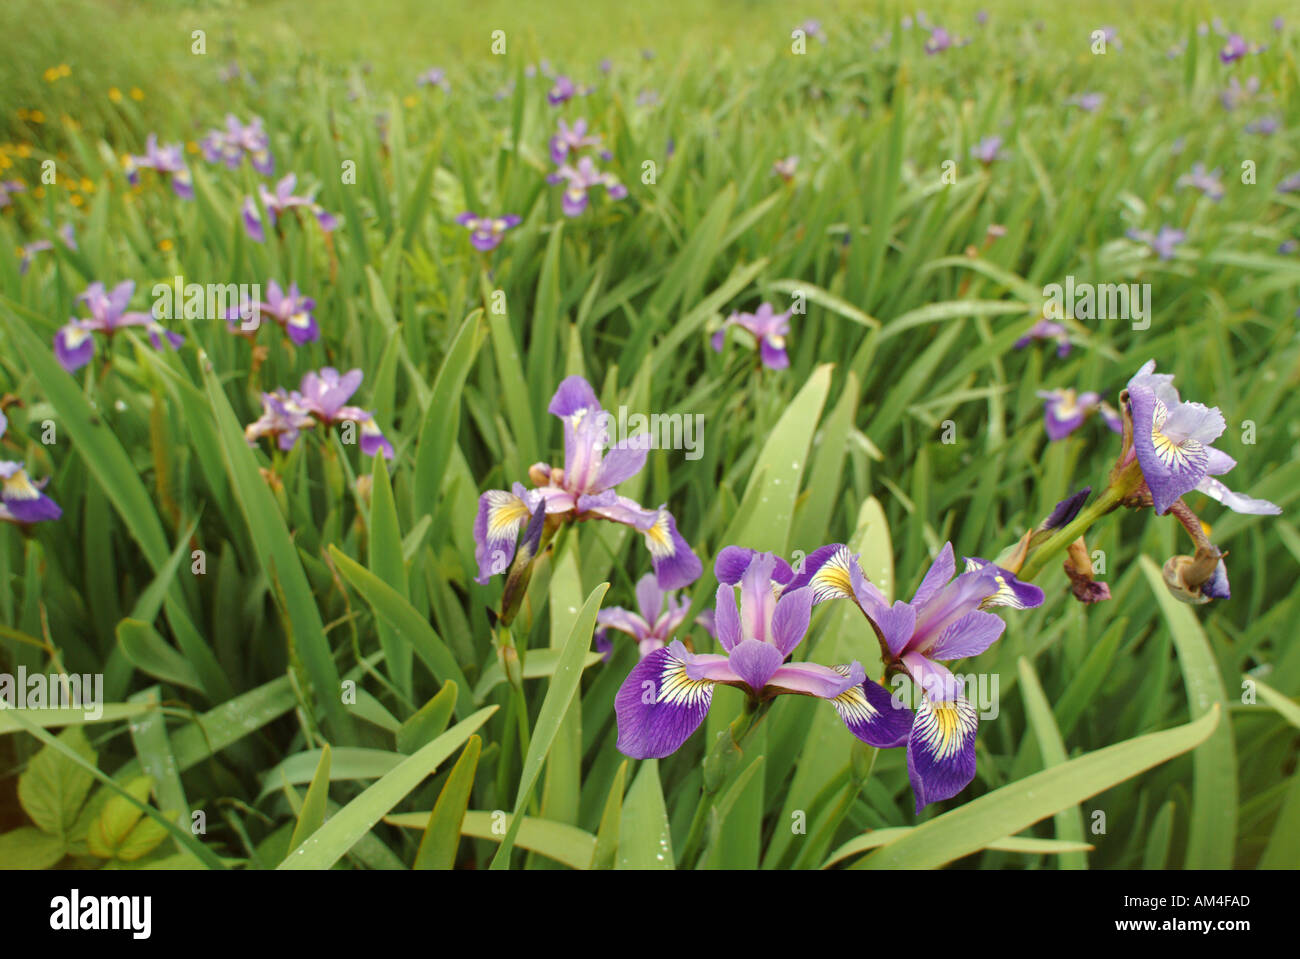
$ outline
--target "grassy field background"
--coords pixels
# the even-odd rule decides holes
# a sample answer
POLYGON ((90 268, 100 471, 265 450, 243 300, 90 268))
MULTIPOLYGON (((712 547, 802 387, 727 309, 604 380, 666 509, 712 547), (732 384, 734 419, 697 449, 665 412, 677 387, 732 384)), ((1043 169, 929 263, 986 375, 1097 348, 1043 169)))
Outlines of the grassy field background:
MULTIPOLYGON (((1171 600, 1157 567, 1189 546, 1173 519, 1121 511, 1090 533, 1114 599, 1086 608, 1071 598, 1058 562, 1038 577, 1046 604, 1011 618, 1001 642, 960 670, 999 676, 1000 715, 981 724, 977 781, 960 797, 914 815, 902 750, 882 751, 866 775, 848 735, 825 704, 784 696, 765 721, 702 864, 815 868, 853 841, 841 864, 1038 868, 1300 866, 1300 644, 1296 644, 1300 425, 1298 307, 1300 202, 1275 187, 1300 169, 1300 20, 1274 29, 1282 4, 1238 4, 1226 26, 1268 48, 1225 66, 1209 5, 927 4, 929 18, 970 43, 929 57, 912 9, 892 4, 665 3, 661 4, 190 3, 11 0, 0 8, 0 175, 28 185, 0 215, 0 252, 73 226, 79 247, 0 259, 0 386, 10 424, 3 446, 64 508, 60 521, 0 534, 0 670, 102 672, 113 713, 50 742, 0 712, 0 850, 7 865, 276 867, 307 839, 306 865, 486 867, 502 848, 496 812, 524 811, 514 866, 671 866, 699 802, 701 754, 741 703, 722 689, 703 733, 668 760, 627 763, 614 747, 613 695, 636 659, 629 642, 567 690, 554 663, 598 601, 630 607, 647 553, 626 531, 585 524, 535 578, 519 645, 545 655, 517 696, 499 674, 488 613, 502 587, 476 585, 471 522, 479 491, 507 486, 563 448, 545 404, 565 374, 585 374, 609 408, 705 415, 703 458, 657 450, 627 494, 671 508, 706 569, 689 591, 697 610, 711 605, 713 555, 732 542, 793 556, 832 541, 854 543, 898 596, 908 596, 945 540, 961 555, 996 557, 1074 488, 1103 485, 1120 443, 1095 417, 1064 442, 1047 442, 1038 390, 1066 386, 1114 397, 1147 358, 1176 375, 1184 397, 1221 407, 1229 425, 1219 446, 1240 462, 1228 484, 1282 505, 1281 518, 1234 515, 1200 494, 1188 498, 1229 556, 1233 598, 1193 609, 1171 600), (73 378, 55 366, 49 344, 87 283, 135 280, 138 295, 178 274, 198 283, 292 281, 316 300, 321 341, 296 349, 264 333, 256 353, 213 318, 178 323, 187 345, 161 354, 129 333, 73 378), (277 164, 344 221, 327 237, 308 219, 257 245, 239 223, 240 203, 262 178, 187 155, 197 199, 183 203, 152 173, 131 189, 120 165, 149 135, 193 145, 228 112, 264 118, 277 164), (320 432, 285 457, 243 443, 261 392, 325 365, 365 371, 359 396, 397 448, 386 467, 320 432), (1151 283, 1151 328, 1108 319, 1071 323, 1072 353, 1012 347, 1041 311, 1044 284, 1151 283), (545 145, 561 115, 601 130, 630 197, 564 218, 545 145), (737 341, 715 354, 707 336, 729 312, 787 300, 795 288, 811 293, 789 336, 790 369, 760 371, 737 341), (524 217, 496 252, 477 253, 453 217, 467 209, 524 217), (527 67, 543 59, 596 90, 556 109, 527 67), (41 823, 23 799, 22 776, 66 779, 65 806, 41 823), (1165 225, 1188 235, 1169 261, 1124 235, 1165 225), (1221 202, 1177 184, 1195 163, 1224 170, 1221 202), (828 39, 792 56, 789 33, 804 17, 819 17, 828 39), (996 133, 1006 154, 985 168, 969 150, 996 133), (415 86, 430 66, 446 67, 450 92, 415 86), (1090 31, 1113 25, 1121 42, 1094 56, 1090 31), (1230 110, 1221 97, 1255 75, 1260 89, 1230 110), (774 160, 800 157, 792 183, 772 175, 774 160), (53 159, 59 181, 40 189, 41 161, 53 159), (504 291, 508 315, 485 311, 492 290, 504 291), (489 54, 494 29, 507 31, 507 56, 489 54), (206 30, 207 55, 190 53, 194 29, 206 30), (340 681, 357 683, 357 702, 340 704, 340 681), (1104 98, 1094 112, 1069 102, 1091 92, 1104 98), (152 806, 143 818, 118 789, 152 806)), ((831 606, 818 611, 800 657, 880 664, 862 624, 831 606)))

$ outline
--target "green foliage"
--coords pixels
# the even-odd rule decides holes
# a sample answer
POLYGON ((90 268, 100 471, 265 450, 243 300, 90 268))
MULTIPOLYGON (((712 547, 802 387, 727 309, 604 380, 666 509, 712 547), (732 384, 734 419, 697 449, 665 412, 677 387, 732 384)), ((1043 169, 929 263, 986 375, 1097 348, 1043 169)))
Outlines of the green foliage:
MULTIPOLYGON (((190 23, 163 1, 12 0, 0 6, 0 177, 27 184, 0 216, 0 401, 9 422, 0 459, 21 461, 65 513, 28 531, 0 522, 0 672, 99 674, 103 708, 0 710, 0 778, 22 808, 0 835, 0 867, 480 868, 871 867, 1296 867, 1300 829, 1300 652, 1291 638, 1300 535, 1291 521, 1231 514, 1200 493, 1186 497, 1227 551, 1233 599, 1182 607, 1162 587, 1159 565, 1188 548, 1173 518, 1118 510, 1088 534, 1114 598, 1086 608, 1074 602, 1058 562, 1042 571, 1043 607, 1010 615, 1002 640, 958 670, 998 678, 998 715, 980 721, 978 778, 959 796, 914 815, 903 750, 861 750, 824 701, 782 696, 753 735, 684 858, 701 798, 703 755, 741 709, 737 692, 719 688, 706 726, 672 757, 636 763, 617 752, 614 696, 637 654, 616 632, 608 661, 592 645, 600 607, 635 605, 634 584, 651 566, 642 537, 615 525, 584 521, 545 550, 508 634, 496 619, 502 578, 478 584, 473 527, 479 493, 524 481, 533 462, 563 462, 563 430, 544 407, 565 374, 585 375, 610 410, 703 416, 701 455, 659 448, 620 493, 670 508, 706 570, 687 591, 696 613, 713 605, 712 558, 732 542, 799 559, 827 542, 848 542, 888 596, 908 599, 941 544, 992 560, 1078 486, 1102 487, 1119 443, 1095 418, 1063 442, 1047 443, 1037 391, 1066 386, 1114 397, 1149 357, 1191 398, 1223 409, 1232 485, 1293 510, 1300 501, 1300 347, 1293 320, 1300 261, 1278 247, 1300 236, 1300 201, 1275 186, 1298 169, 1296 36, 1290 27, 1244 67, 1223 65, 1207 42, 1166 57, 1196 26, 1180 6, 1155 2, 1104 57, 1087 48, 1102 11, 1058 10, 1039 28, 1005 3, 981 29, 963 4, 948 27, 973 43, 927 57, 922 30, 848 8, 795 56, 784 5, 671 2, 595 17, 585 4, 358 5, 344 0, 202 3, 208 55, 175 44, 190 23), (294 283, 315 300, 321 340, 293 347, 270 322, 249 342, 218 317, 176 318, 185 346, 155 353, 141 327, 97 339, 93 364, 69 376, 49 347, 89 282, 136 281, 135 310, 176 275, 196 283, 294 283), (397 455, 375 460, 321 424, 286 451, 245 441, 263 393, 325 366, 365 372, 355 403, 373 411, 397 455), (277 165, 344 222, 332 234, 288 215, 258 244, 243 229, 240 204, 269 178, 204 162, 196 141, 228 113, 263 117, 277 165), (1044 343, 1013 349, 1040 311, 1045 284, 1150 283, 1150 328, 1122 319, 1071 320, 1069 356, 1044 343), (547 144, 560 117, 599 131, 630 196, 564 217, 547 144), (733 328, 720 353, 709 342, 730 312, 798 298, 784 371, 759 367, 750 338, 733 328), (184 203, 151 170, 132 188, 120 165, 152 133, 184 144, 197 196, 184 203), (496 251, 478 252, 454 218, 464 210, 523 217, 496 251), (594 91, 558 108, 546 102, 551 78, 524 70, 544 57, 594 91), (1189 234, 1169 261, 1125 237, 1165 223, 1189 234), (1177 184, 1194 162, 1225 169, 1221 203, 1177 184), (1219 100, 1231 78, 1257 74, 1262 94, 1229 112, 1219 100), (969 151, 986 135, 1002 136, 1006 155, 986 168, 969 151), (447 67, 451 91, 414 85, 431 60, 447 67), (10 251, 41 238, 53 241, 22 273, 10 251), (507 30, 509 53, 491 57, 482 22, 507 30), (1273 137, 1242 132, 1267 111, 1282 121, 1273 137), (1105 95, 1095 113, 1065 102, 1085 90, 1105 95), (790 183, 771 170, 785 156, 800 157, 790 183)), ((795 657, 881 668, 875 637, 852 610, 822 605, 795 657)), ((1274 10, 1251 4, 1241 32, 1263 38, 1274 10)), ((714 641, 688 619, 678 637, 707 652, 714 641)))

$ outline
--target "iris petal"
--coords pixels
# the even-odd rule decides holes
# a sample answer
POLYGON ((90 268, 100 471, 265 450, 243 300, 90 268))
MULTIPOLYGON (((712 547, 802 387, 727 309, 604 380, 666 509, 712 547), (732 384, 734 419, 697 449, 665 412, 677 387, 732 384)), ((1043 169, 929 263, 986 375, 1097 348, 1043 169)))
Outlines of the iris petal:
POLYGON ((702 723, 710 707, 714 684, 711 680, 692 680, 686 674, 686 650, 678 641, 668 646, 651 652, 632 669, 616 696, 615 705, 618 732, 617 747, 625 755, 636 759, 661 758, 677 750, 702 723))
POLYGON ((916 800, 915 810, 918 814, 929 803, 950 798, 966 787, 974 777, 976 767, 975 740, 978 727, 978 717, 975 707, 961 696, 950 700, 935 700, 925 697, 917 710, 909 738, 907 754, 909 777, 916 800))

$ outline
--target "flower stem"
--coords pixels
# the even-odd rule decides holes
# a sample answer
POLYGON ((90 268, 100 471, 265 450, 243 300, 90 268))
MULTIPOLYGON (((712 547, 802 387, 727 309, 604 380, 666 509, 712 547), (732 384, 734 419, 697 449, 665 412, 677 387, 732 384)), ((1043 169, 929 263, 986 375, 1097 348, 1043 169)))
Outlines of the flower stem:
POLYGON ((744 741, 755 728, 772 705, 773 700, 758 702, 751 698, 747 698, 743 712, 729 727, 727 731, 720 734, 704 762, 704 785, 679 862, 681 868, 694 868, 702 853, 701 847, 712 809, 717 799, 732 780, 738 768, 744 741))
POLYGON ((1106 488, 1095 502, 1085 508, 1069 523, 1055 532, 1031 552, 1016 577, 1023 581, 1029 581, 1043 569, 1051 558, 1063 551, 1101 518, 1119 506, 1129 491, 1118 484, 1112 484, 1106 488))

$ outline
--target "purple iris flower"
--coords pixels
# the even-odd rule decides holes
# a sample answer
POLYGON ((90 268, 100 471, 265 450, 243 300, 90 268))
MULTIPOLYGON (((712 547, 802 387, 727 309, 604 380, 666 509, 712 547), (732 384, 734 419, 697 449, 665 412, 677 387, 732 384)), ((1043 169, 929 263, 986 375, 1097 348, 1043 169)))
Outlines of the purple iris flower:
POLYGON ((1288 193, 1300 191, 1300 171, 1286 178, 1281 181, 1276 188, 1278 193, 1288 193))
POLYGON ((717 638, 725 654, 693 654, 678 640, 649 653, 631 671, 614 699, 618 731, 617 749, 631 758, 661 758, 677 750, 704 721, 716 684, 738 687, 757 701, 783 694, 809 695, 829 700, 853 735, 875 746, 895 746, 905 740, 911 723, 909 711, 894 708, 888 691, 868 681, 860 661, 834 667, 786 660, 807 634, 815 591, 805 586, 794 588, 791 567, 775 555, 729 546, 720 553, 714 566, 719 582, 715 611, 717 638))
POLYGON ((1057 343, 1057 355, 1062 358, 1066 357, 1072 348, 1065 325, 1046 318, 1041 318, 1021 337, 1014 344, 1014 349, 1022 349, 1037 340, 1055 339, 1057 343))
POLYGON ((554 78, 554 84, 547 94, 547 100, 553 106, 561 105, 576 96, 585 96, 593 92, 593 88, 586 86, 579 87, 566 75, 559 75, 554 78))
POLYGON ((302 295, 295 283, 290 284, 288 291, 283 290, 275 280, 270 280, 267 285, 266 299, 253 304, 242 303, 229 309, 227 315, 233 332, 240 333, 246 332, 237 324, 246 318, 269 316, 282 326, 292 342, 299 346, 319 339, 319 327, 312 311, 316 305, 314 299, 302 295))
POLYGON ((935 26, 932 30, 924 45, 926 55, 933 55, 947 50, 953 46, 954 40, 950 34, 942 27, 935 26))
POLYGON ((360 369, 353 369, 342 375, 333 367, 325 367, 318 372, 309 372, 303 376, 299 391, 302 409, 327 424, 351 421, 361 428, 361 450, 364 455, 371 456, 382 450, 386 460, 393 457, 394 449, 376 424, 372 413, 355 406, 345 405, 360 385, 364 375, 360 369))
MULTIPOLYGON (((61 515, 61 508, 40 490, 44 482, 38 484, 31 481, 22 462, 0 460, 0 521, 23 524, 57 520, 61 515)), ((7 418, 0 410, 0 436, 7 430, 7 418)))
POLYGON ((444 92, 450 92, 450 84, 446 77, 446 72, 443 68, 433 67, 420 74, 417 79, 417 86, 429 86, 441 88, 444 92))
POLYGON ((501 243, 505 231, 518 225, 521 221, 521 216, 510 214, 500 217, 480 217, 472 212, 466 211, 458 216, 455 222, 470 229, 470 242, 475 248, 485 252, 494 249, 501 243))
POLYGON ((363 375, 359 368, 342 375, 330 366, 317 372, 308 372, 302 379, 299 390, 291 393, 281 388, 272 393, 262 393, 263 416, 246 427, 246 436, 251 445, 262 436, 275 436, 282 451, 292 448, 301 430, 314 426, 317 421, 327 424, 353 422, 361 428, 361 450, 364 455, 372 456, 381 451, 387 460, 393 458, 394 450, 375 422, 372 413, 355 406, 344 405, 361 383, 363 375))
POLYGON ((820 19, 810 18, 802 22, 799 27, 807 37, 819 39, 824 45, 827 41, 820 19))
POLYGON ((156 134, 150 133, 146 141, 146 152, 142 155, 129 155, 125 162, 128 181, 134 186, 139 183, 141 169, 152 169, 160 173, 169 175, 173 190, 178 197, 185 200, 193 199, 194 194, 192 178, 183 160, 183 149, 180 143, 159 147, 156 134))
POLYGON ((570 376, 560 384, 547 409, 564 422, 565 458, 563 470, 544 463, 533 464, 528 473, 536 488, 532 490, 516 482, 510 490, 489 490, 481 495, 474 530, 479 573, 476 581, 485 585, 493 574, 507 570, 513 557, 519 532, 543 502, 548 519, 565 520, 602 519, 624 524, 643 534, 660 589, 681 589, 700 576, 701 563, 677 530, 675 518, 663 507, 646 509, 634 501, 615 492, 614 488, 642 470, 649 448, 642 435, 611 446, 609 434, 610 415, 603 410, 590 384, 580 376, 570 376))
POLYGON ((688 617, 691 603, 689 597, 678 598, 675 590, 661 590, 654 573, 643 575, 636 585, 637 612, 618 607, 602 608, 597 615, 598 630, 595 635, 595 648, 608 657, 613 648, 607 631, 614 630, 631 635, 637 642, 641 658, 667 645, 688 617))
POLYGON ((1220 60, 1225 64, 1230 64, 1242 58, 1252 51, 1245 39, 1239 34, 1234 33, 1229 35, 1225 44, 1221 49, 1219 53, 1220 60))
POLYGON ((1284 30, 1285 22, 1281 16, 1277 16, 1271 21, 1271 25, 1275 32, 1281 32, 1284 30))
POLYGON ((733 312, 711 338, 711 345, 716 352, 721 352, 725 342, 726 331, 729 326, 736 325, 746 330, 754 336, 758 343, 762 364, 771 369, 784 369, 789 367, 789 359, 785 347, 785 339, 789 332, 789 319, 792 311, 776 314, 771 304, 763 302, 755 313, 733 312))
POLYGON ((611 173, 597 169, 591 157, 583 156, 575 167, 566 163, 548 177, 548 183, 554 184, 564 182, 568 184, 563 193, 562 206, 565 215, 571 217, 579 216, 587 207, 590 190, 598 186, 604 186, 610 199, 617 200, 625 198, 628 192, 625 186, 611 173))
POLYGON ((109 292, 101 282, 92 283, 77 299, 91 314, 89 318, 72 318, 55 334, 53 346, 56 358, 68 373, 72 373, 89 363, 94 353, 93 333, 99 332, 111 339, 116 332, 129 326, 144 326, 154 350, 161 350, 165 344, 176 350, 185 341, 182 335, 166 330, 150 313, 128 312, 127 307, 134 294, 134 281, 122 281, 109 292))
POLYGON ((12 202, 11 195, 17 193, 26 192, 26 186, 19 181, 13 180, 0 181, 0 209, 10 206, 12 202))
POLYGON ((863 572, 858 560, 842 543, 820 547, 806 558, 803 572, 787 586, 787 590, 811 589, 815 603, 846 598, 863 612, 880 643, 887 677, 905 674, 923 692, 916 714, 890 701, 888 691, 867 679, 860 686, 862 702, 885 704, 864 726, 876 736, 869 738, 854 729, 859 738, 882 748, 906 744, 909 776, 919 812, 926 804, 956 796, 974 777, 978 710, 963 696, 963 684, 942 662, 975 656, 989 648, 1002 634, 1006 622, 986 610, 999 605, 1022 610, 1042 605, 1042 589, 1020 581, 1008 571, 983 559, 967 559, 965 571, 954 579, 955 563, 952 543, 947 543, 934 561, 910 602, 897 601, 892 605, 863 572))
MULTIPOLYGON (((585 147, 600 148, 603 138, 598 134, 588 134, 588 125, 585 118, 577 118, 571 128, 564 119, 559 119, 557 133, 549 140, 549 148, 552 161, 558 165, 564 164, 569 155, 585 147)), ((607 152, 602 152, 602 157, 607 160, 611 157, 607 152)))
POLYGON ((970 151, 971 156, 986 166, 990 165, 1002 156, 1001 148, 1003 143, 1002 136, 992 135, 982 138, 970 151))
POLYGON ((1168 260, 1173 258, 1177 246, 1181 245, 1186 240, 1186 233, 1163 224, 1154 235, 1149 231, 1141 231, 1134 229, 1128 230, 1126 234, 1128 238, 1146 245, 1157 254, 1161 260, 1168 260))
POLYGON ((1265 136, 1270 136, 1277 132, 1280 127, 1280 121, 1274 116, 1270 115, 1266 115, 1244 126, 1244 131, 1251 134, 1257 134, 1265 136))
POLYGON ((237 169, 246 154, 255 171, 264 176, 272 175, 274 168, 274 160, 269 148, 269 139, 260 117, 254 117, 248 125, 243 125, 235 115, 229 113, 225 119, 225 129, 213 129, 201 140, 200 145, 208 162, 225 164, 229 169, 237 169))
POLYGON ((1096 92, 1089 92, 1070 97, 1065 103, 1077 106, 1087 112, 1091 113, 1099 109, 1104 101, 1104 95, 1096 92))
POLYGON ((1215 202, 1219 202, 1224 197, 1224 188, 1221 182, 1221 168, 1217 168, 1210 172, 1206 170, 1205 164, 1197 163, 1192 168, 1190 172, 1180 177, 1176 183, 1177 188, 1191 187, 1201 190, 1204 195, 1215 202))
MULTIPOLYGON (((326 233, 338 228, 338 218, 325 210, 310 195, 298 196, 293 193, 296 186, 296 174, 290 173, 277 182, 273 193, 263 184, 258 184, 262 202, 273 225, 279 217, 287 211, 296 208, 305 208, 315 216, 321 229, 326 233)), ((246 197, 243 209, 243 221, 249 236, 257 242, 264 242, 265 236, 257 205, 252 197, 246 197)))
POLYGON ((276 439, 279 449, 286 452, 294 446, 301 431, 314 427, 315 421, 302 406, 302 398, 297 391, 290 393, 278 387, 273 393, 261 393, 263 409, 262 417, 245 427, 245 436, 250 446, 263 436, 270 436, 276 439))
POLYGON ((1099 411, 1109 429, 1117 433, 1123 433, 1122 419, 1116 410, 1101 399, 1098 393, 1091 391, 1077 393, 1071 389, 1056 389, 1049 391, 1038 391, 1038 396, 1044 400, 1044 418, 1046 430, 1051 441, 1063 440, 1080 427, 1088 416, 1099 411))
POLYGON ((1133 423, 1133 446, 1125 462, 1138 461, 1157 514, 1165 514, 1180 497, 1196 489, 1238 513, 1273 515, 1282 512, 1276 504, 1234 492, 1212 477, 1228 473, 1236 464, 1235 459, 1210 445, 1224 432, 1227 423, 1219 409, 1192 402, 1182 402, 1172 382, 1173 374, 1155 374, 1155 361, 1146 362, 1127 384, 1128 401, 1133 423))

